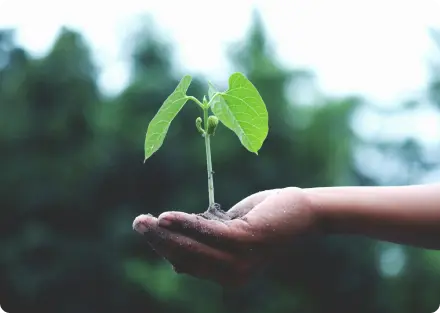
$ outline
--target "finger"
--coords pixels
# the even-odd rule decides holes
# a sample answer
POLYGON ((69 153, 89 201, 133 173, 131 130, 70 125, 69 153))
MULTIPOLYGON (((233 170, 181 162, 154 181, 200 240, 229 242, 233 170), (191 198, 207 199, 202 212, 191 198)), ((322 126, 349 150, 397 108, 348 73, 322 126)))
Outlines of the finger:
POLYGON ((143 234, 149 230, 149 228, 155 227, 157 223, 157 218, 154 217, 150 214, 143 214, 138 216, 134 219, 133 224, 132 226, 134 230, 141 234, 143 234))
POLYGON ((247 229, 247 225, 245 221, 238 219, 224 222, 213 220, 209 220, 194 214, 189 214, 182 212, 165 212, 158 217, 158 224, 162 227, 178 232, 186 236, 193 238, 198 241, 218 249, 227 250, 233 252, 237 252, 237 250, 243 249, 243 244, 250 241, 248 239, 251 235, 247 229))
POLYGON ((150 245, 158 253, 174 265, 176 272, 189 274, 196 277, 204 279, 214 280, 222 284, 232 284, 236 279, 234 272, 234 267, 237 262, 234 256, 226 252, 209 247, 192 239, 163 228, 159 226, 156 219, 150 216, 140 216, 135 221, 137 231, 143 231, 150 245))
POLYGON ((175 253, 177 257, 181 253, 187 254, 189 250, 193 253, 198 254, 202 257, 208 257, 225 261, 231 261, 232 257, 231 255, 198 242, 193 239, 165 228, 161 227, 160 223, 158 223, 158 219, 148 215, 141 215, 136 218, 133 224, 135 225, 135 229, 142 233, 147 239, 151 243, 157 248, 171 256, 175 253))
POLYGON ((177 231, 207 244, 226 249, 232 249, 238 245, 252 242, 252 234, 245 220, 239 219, 244 216, 257 205, 271 195, 279 191, 277 189, 273 189, 256 193, 242 200, 232 207, 227 213, 233 220, 222 222, 213 220, 209 220, 193 214, 189 214, 182 212, 165 212, 158 217, 159 224, 163 227, 177 231))
POLYGON ((254 207, 259 203, 263 201, 269 196, 277 192, 278 189, 274 189, 270 190, 267 190, 259 192, 258 192, 247 197, 236 204, 229 210, 227 211, 227 215, 232 219, 239 218, 244 216, 254 207))

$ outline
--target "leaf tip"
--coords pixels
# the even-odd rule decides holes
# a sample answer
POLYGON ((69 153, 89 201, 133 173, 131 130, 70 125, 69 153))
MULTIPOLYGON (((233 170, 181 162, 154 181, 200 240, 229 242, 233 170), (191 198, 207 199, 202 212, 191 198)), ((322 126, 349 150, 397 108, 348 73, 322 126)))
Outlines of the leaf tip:
POLYGON ((144 158, 143 164, 145 164, 147 160, 151 157, 152 154, 148 153, 149 152, 146 152, 144 158))
POLYGON ((187 74, 183 76, 182 79, 183 80, 188 79, 192 80, 192 76, 188 74, 187 74))

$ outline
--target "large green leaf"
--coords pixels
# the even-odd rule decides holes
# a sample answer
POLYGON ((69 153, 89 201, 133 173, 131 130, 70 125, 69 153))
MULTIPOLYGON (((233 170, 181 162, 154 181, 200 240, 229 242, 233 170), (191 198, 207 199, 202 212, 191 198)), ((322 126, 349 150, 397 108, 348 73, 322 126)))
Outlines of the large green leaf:
POLYGON ((243 146, 248 150, 257 154, 268 134, 268 114, 265 103, 254 85, 241 73, 233 73, 229 79, 229 87, 226 92, 222 92, 215 96, 216 90, 210 83, 208 95, 212 99, 211 108, 214 113, 225 126, 235 132, 243 146))
POLYGON ((161 147, 170 125, 172 121, 183 107, 188 100, 186 94, 191 82, 192 77, 188 75, 183 77, 174 91, 164 102, 159 110, 150 123, 147 130, 145 142, 145 161, 161 147))

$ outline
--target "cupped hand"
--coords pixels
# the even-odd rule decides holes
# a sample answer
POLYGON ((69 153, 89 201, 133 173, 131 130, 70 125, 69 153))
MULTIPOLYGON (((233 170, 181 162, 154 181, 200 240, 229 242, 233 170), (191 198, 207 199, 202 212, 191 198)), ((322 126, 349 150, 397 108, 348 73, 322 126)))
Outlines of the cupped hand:
POLYGON ((286 244, 298 237, 313 232, 316 226, 316 219, 306 194, 300 188, 290 187, 259 192, 244 199, 231 208, 227 213, 231 220, 225 221, 209 220, 197 215, 180 212, 164 212, 157 218, 147 215, 142 215, 136 218, 133 224, 134 229, 145 235, 150 246, 159 254, 169 261, 177 273, 185 273, 200 278, 214 281, 222 285, 241 285, 247 282, 253 272, 266 262, 271 260, 286 244))

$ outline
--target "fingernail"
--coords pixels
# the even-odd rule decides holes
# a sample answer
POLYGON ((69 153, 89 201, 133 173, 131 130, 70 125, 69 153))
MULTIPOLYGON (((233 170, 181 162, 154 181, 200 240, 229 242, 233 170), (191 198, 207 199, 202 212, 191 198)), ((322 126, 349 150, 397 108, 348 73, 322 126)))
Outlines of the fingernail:
POLYGON ((135 225, 134 226, 134 230, 135 230, 141 234, 144 234, 147 230, 147 226, 140 222, 135 225))
POLYGON ((161 217, 163 218, 159 218, 158 223, 160 227, 170 227, 172 224, 173 223, 171 219, 169 218, 171 217, 161 217))
POLYGON ((141 234, 144 234, 147 230, 147 225, 145 225, 142 221, 142 220, 144 217, 144 215, 141 215, 136 218, 135 219, 133 223, 133 229, 141 234))

